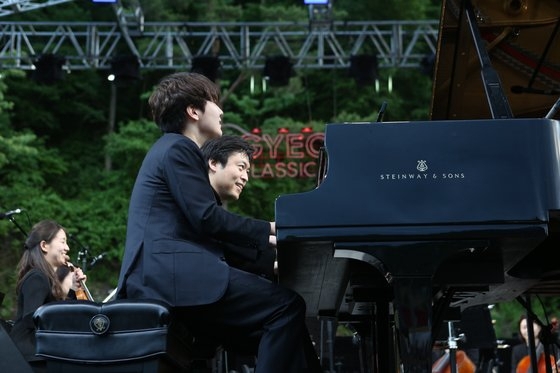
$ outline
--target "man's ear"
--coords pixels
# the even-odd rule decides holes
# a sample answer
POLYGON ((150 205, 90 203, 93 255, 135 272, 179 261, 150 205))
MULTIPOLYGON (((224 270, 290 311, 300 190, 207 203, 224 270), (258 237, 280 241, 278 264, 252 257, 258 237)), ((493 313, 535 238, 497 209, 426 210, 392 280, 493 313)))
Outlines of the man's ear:
POLYGON ((218 161, 213 159, 209 159, 208 162, 208 166, 210 171, 214 173, 215 173, 218 167, 218 161))
POLYGON ((186 107, 186 112, 189 117, 194 120, 198 120, 200 119, 198 111, 194 106, 190 105, 186 107))

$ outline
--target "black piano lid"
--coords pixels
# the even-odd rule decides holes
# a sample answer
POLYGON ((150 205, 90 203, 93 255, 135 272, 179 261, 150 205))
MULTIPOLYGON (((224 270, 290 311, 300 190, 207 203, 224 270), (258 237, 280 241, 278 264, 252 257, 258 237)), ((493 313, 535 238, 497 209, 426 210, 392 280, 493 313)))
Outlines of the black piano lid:
POLYGON ((471 225, 545 223, 549 218, 549 210, 560 210, 560 129, 558 121, 545 119, 510 119, 500 120, 444 121, 327 124, 325 136, 325 144, 328 161, 326 177, 316 189, 307 192, 280 196, 276 201, 276 222, 279 241, 288 238, 283 236, 285 228, 304 229, 308 227, 387 227, 449 225, 471 225))
POLYGON ((423 225, 547 222, 549 210, 559 209, 558 192, 559 135, 557 122, 543 119, 560 95, 560 2, 555 0, 508 1, 462 0, 443 0, 434 76, 431 121, 410 123, 327 124, 325 143, 329 161, 327 175, 320 187, 313 191, 279 197, 276 203, 276 219, 279 240, 284 240, 282 227, 392 226, 423 225))

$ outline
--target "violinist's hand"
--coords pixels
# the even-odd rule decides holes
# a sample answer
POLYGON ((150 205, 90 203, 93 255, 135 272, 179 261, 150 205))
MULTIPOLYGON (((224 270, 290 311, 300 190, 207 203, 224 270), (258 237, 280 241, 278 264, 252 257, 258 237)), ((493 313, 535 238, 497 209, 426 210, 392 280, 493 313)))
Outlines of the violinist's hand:
POLYGON ((76 289, 81 288, 80 282, 84 282, 84 284, 87 280, 87 277, 83 272, 81 268, 75 268, 74 272, 73 273, 73 288, 76 289))

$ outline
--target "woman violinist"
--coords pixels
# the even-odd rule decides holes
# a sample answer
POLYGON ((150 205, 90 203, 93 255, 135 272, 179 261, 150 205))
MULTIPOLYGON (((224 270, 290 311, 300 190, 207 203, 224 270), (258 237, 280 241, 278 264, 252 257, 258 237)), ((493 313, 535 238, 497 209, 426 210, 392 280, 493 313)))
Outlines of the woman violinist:
POLYGON ((33 313, 42 305, 54 301, 75 298, 75 294, 70 288, 78 291, 80 282, 85 281, 86 277, 79 268, 69 273, 60 268, 67 266, 69 248, 65 229, 54 220, 43 220, 36 224, 32 229, 25 242, 23 254, 18 265, 18 276, 16 288, 17 302, 17 313, 15 322, 10 334, 14 342, 25 358, 31 365, 36 372, 44 371, 44 362, 35 356, 35 326, 33 320, 33 313))

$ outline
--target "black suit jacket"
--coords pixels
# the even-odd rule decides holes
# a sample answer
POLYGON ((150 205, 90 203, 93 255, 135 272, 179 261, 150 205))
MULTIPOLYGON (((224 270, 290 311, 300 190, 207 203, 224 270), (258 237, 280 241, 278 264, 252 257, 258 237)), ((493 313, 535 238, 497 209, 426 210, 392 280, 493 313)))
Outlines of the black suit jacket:
POLYGON ((137 177, 130 200, 125 249, 119 280, 118 297, 153 299, 163 301, 172 306, 188 306, 208 304, 219 300, 226 290, 229 279, 229 267, 225 260, 224 247, 218 243, 223 242, 240 247, 250 253, 257 253, 267 249, 270 230, 270 222, 238 216, 219 207, 209 182, 206 163, 197 145, 191 139, 179 134, 164 134, 152 147, 146 156, 137 177))

